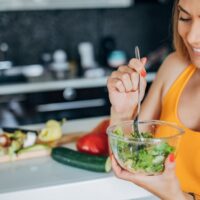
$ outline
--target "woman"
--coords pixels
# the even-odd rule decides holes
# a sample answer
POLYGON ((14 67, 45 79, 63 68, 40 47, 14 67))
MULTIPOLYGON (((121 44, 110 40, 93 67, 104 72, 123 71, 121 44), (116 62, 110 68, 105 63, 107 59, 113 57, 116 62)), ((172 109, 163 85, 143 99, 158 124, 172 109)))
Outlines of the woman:
MULTIPOLYGON (((174 33, 174 44, 176 51, 168 56, 161 66, 153 83, 142 105, 140 120, 144 119, 146 120, 157 119, 175 122, 183 128, 184 128, 186 133, 182 137, 178 154, 175 163, 173 154, 170 154, 165 163, 165 169, 162 175, 154 176, 145 176, 132 174, 121 168, 112 155, 112 163, 114 172, 118 177, 132 182, 148 190, 163 200, 181 200, 199 198, 200 192, 200 114, 199 110, 200 102, 200 0, 175 0, 174 9, 173 29, 174 33)), ((141 76, 141 89, 142 97, 144 96, 146 84, 145 78, 146 74, 145 69, 146 58, 142 58, 141 61, 132 58, 127 66, 120 66, 117 71, 112 73, 108 80, 109 99, 112 105, 111 110, 111 123, 113 124, 119 121, 133 119, 137 108, 137 96, 138 72, 141 76)))

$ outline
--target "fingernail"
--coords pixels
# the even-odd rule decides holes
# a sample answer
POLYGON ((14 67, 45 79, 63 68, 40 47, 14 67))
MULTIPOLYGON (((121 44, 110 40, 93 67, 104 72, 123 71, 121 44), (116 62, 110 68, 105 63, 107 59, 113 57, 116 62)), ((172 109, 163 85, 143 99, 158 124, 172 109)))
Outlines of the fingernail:
POLYGON ((146 77, 146 73, 147 74, 145 70, 143 69, 140 74, 142 77, 146 77))
POLYGON ((175 161, 175 157, 173 153, 172 152, 169 156, 169 160, 170 162, 174 162, 175 161))

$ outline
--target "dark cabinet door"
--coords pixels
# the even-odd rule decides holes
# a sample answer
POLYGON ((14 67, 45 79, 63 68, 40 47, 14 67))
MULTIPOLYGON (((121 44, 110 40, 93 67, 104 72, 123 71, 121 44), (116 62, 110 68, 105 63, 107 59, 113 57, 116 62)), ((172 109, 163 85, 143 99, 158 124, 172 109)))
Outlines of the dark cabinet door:
POLYGON ((101 116, 105 115, 109 115, 109 111, 110 105, 108 98, 107 87, 98 87, 94 88, 86 88, 82 89, 66 88, 64 90, 60 90, 44 92, 39 92, 23 94, 21 96, 24 98, 17 98, 18 96, 14 96, 10 97, 9 103, 2 105, 7 111, 11 112, 19 125, 39 123, 43 123, 49 119, 54 119, 61 120, 62 118, 71 119, 75 119, 89 117, 101 116), (19 115, 16 109, 15 111, 16 106, 13 106, 13 102, 20 108, 21 112, 19 115))

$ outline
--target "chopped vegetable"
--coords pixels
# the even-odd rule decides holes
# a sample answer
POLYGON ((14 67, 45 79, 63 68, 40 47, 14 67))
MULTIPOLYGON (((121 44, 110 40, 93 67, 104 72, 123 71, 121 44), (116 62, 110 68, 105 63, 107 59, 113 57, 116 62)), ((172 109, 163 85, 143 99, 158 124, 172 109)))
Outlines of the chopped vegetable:
POLYGON ((36 133, 32 132, 27 132, 26 136, 26 140, 25 138, 23 145, 24 148, 34 145, 36 141, 37 137, 36 133))
POLYGON ((43 144, 36 144, 31 146, 30 146, 22 149, 18 151, 18 154, 29 152, 42 150, 46 150, 50 149, 48 150, 52 149, 48 146, 43 144))
MULTIPOLYGON (((9 159, 6 159, 12 161, 23 158, 23 153, 37 151, 39 156, 39 150, 45 150, 42 152, 48 152, 46 153, 48 156, 51 151, 50 142, 53 142, 58 139, 62 136, 62 132, 61 128, 62 124, 66 121, 63 120, 59 122, 55 120, 49 120, 46 124, 46 126, 41 130, 39 134, 38 135, 38 131, 30 131, 25 129, 11 128, 6 128, 5 133, 0 135, 0 153, 1 161, 3 161, 5 156, 9 159)), ((24 156, 34 155, 30 153, 31 154, 27 154, 24 156)))
POLYGON ((16 152, 22 148, 22 143, 20 141, 14 140, 13 140, 11 144, 11 146, 9 146, 8 150, 8 154, 12 160, 13 159, 16 157, 16 152))
POLYGON ((114 133, 119 136, 123 136, 124 135, 123 131, 121 127, 119 127, 115 129, 114 133))
POLYGON ((39 140, 45 142, 49 142, 59 139, 62 135, 61 123, 55 120, 50 120, 46 123, 45 128, 43 128, 39 134, 39 140))
MULTIPOLYGON (((145 142, 140 144, 136 142, 131 142, 114 138, 111 138, 111 145, 113 150, 116 151, 116 156, 117 154, 119 158, 118 160, 122 162, 121 164, 123 165, 131 171, 136 172, 143 172, 151 174, 163 171, 164 167, 164 162, 167 156, 175 150, 174 147, 170 146, 167 142, 163 141, 160 142, 160 141, 154 144, 145 143, 145 142)), ((148 132, 141 132, 142 137, 145 138, 153 138, 152 134, 148 132)), ((114 134, 122 136, 124 135, 122 130, 121 128, 117 128, 114 132, 114 134)), ((136 134, 132 133, 132 138, 138 138, 136 134)))
POLYGON ((10 139, 6 134, 2 134, 1 136, 0 134, 0 147, 6 147, 10 145, 11 144, 11 140, 10 139))
POLYGON ((18 152, 22 147, 23 149, 23 145, 25 138, 26 140, 26 135, 21 131, 16 131, 13 133, 6 133, 5 135, 11 140, 11 144, 8 147, 8 155, 10 156, 11 160, 14 160, 16 157, 17 150, 18 152))

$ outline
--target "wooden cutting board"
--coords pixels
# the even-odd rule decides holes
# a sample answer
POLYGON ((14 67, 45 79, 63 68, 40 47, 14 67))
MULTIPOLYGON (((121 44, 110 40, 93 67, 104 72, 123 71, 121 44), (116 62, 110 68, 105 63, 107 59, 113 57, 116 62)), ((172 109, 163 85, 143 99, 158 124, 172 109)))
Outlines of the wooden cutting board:
POLYGON ((20 160, 35 158, 40 157, 49 156, 51 154, 51 148, 64 145, 67 144, 72 143, 76 141, 82 136, 87 133, 83 132, 75 132, 73 133, 69 133, 63 134, 61 138, 52 142, 46 143, 42 143, 44 142, 37 141, 37 144, 47 144, 50 148, 50 149, 40 150, 33 151, 29 152, 22 153, 11 159, 9 155, 0 156, 0 163, 11 162, 17 161, 20 160))

